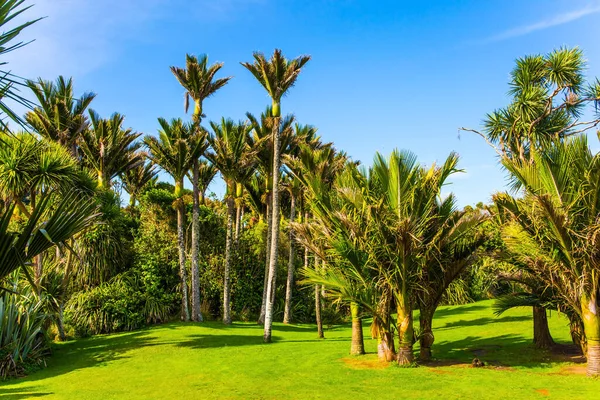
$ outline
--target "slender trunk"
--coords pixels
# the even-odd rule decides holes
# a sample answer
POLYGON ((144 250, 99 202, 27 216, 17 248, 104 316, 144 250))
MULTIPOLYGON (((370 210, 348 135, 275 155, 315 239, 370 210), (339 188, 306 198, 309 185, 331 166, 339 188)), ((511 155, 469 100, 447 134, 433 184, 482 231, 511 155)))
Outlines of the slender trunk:
POLYGON ((242 207, 239 203, 236 207, 235 227, 235 231, 234 240, 236 246, 236 248, 239 242, 241 223, 242 207))
POLYGON ((431 349, 435 339, 432 330, 433 310, 427 308, 426 306, 421 307, 419 320, 420 328, 420 360, 425 361, 430 360, 432 356, 431 349))
POLYGON ((41 293, 42 285, 43 263, 43 254, 39 254, 34 257, 34 281, 36 285, 35 291, 39 294, 41 293))
POLYGON ((261 310, 258 322, 260 324, 264 324, 265 318, 266 305, 267 297, 267 289, 269 273, 270 257, 271 234, 272 218, 270 203, 270 198, 267 198, 266 215, 267 213, 267 228, 265 244, 265 266, 263 288, 263 294, 261 306, 261 310))
POLYGON ((199 189, 198 185, 199 175, 199 164, 198 160, 194 160, 193 167, 193 177, 192 181, 193 189, 193 205, 192 228, 192 266, 191 270, 192 276, 191 282, 192 288, 192 320, 199 322, 203 321, 200 306, 200 287, 199 264, 199 237, 200 233, 199 210, 199 189))
POLYGON ((568 315, 570 322, 570 333, 572 340, 573 344, 577 345, 581 350, 583 355, 587 354, 587 343, 585 335, 583 331, 583 323, 579 315, 574 313, 568 315))
POLYGON ((73 254, 69 249, 69 253, 67 257, 65 268, 61 282, 61 291, 58 299, 59 303, 59 310, 57 328, 58 328, 59 338, 62 342, 66 340, 66 335, 64 327, 64 307, 66 300, 68 285, 70 278, 71 269, 73 256, 73 254))
POLYGON ((600 318, 598 314, 599 310, 599 306, 597 300, 595 292, 593 295, 589 296, 583 295, 581 299, 582 316, 585 335, 587 339, 587 374, 590 376, 600 376, 600 318))
POLYGON ((404 283, 402 284, 402 292, 398 295, 397 314, 397 323, 399 339, 399 347, 397 357, 398 364, 403 365, 407 365, 412 363, 414 359, 413 352, 414 329, 413 326, 413 316, 412 307, 408 291, 404 283))
MULTIPOLYGON (((285 306, 283 323, 286 324, 290 323, 291 319, 291 305, 294 274, 294 233, 292 228, 290 224, 288 235, 289 239, 288 275, 287 276, 286 291, 285 306)), ((290 222, 293 222, 295 218, 295 198, 292 194, 291 199, 290 222)))
POLYGON ((533 306, 533 327, 534 329, 533 342, 536 348, 543 349, 549 349, 553 347, 555 343, 554 342, 549 329, 547 316, 546 309, 542 307, 533 306))
POLYGON ((351 355, 361 355, 365 354, 364 347, 364 340, 363 335, 362 320, 360 316, 360 309, 357 303, 352 302, 350 306, 352 322, 352 334, 351 351, 351 355))
POLYGON ((321 309, 321 298, 320 287, 319 285, 315 285, 315 311, 317 328, 318 332, 318 336, 320 339, 324 339, 324 335, 322 322, 321 309))
MULTIPOLYGON (((186 321, 190 321, 190 315, 188 303, 187 274, 185 262, 186 260, 184 234, 184 207, 185 207, 183 199, 179 194, 177 202, 177 231, 179 251, 179 261, 181 285, 182 296, 181 311, 181 320, 186 321)), ((175 189, 176 195, 181 193, 183 184, 178 182, 175 189)))
MULTIPOLYGON (((279 189, 280 161, 280 140, 279 129, 280 119, 279 112, 275 113, 275 107, 274 107, 273 116, 274 120, 273 127, 273 144, 274 148, 273 155, 273 177, 272 200, 272 221, 270 254, 269 265, 269 273, 267 287, 268 287, 267 294, 275 290, 275 284, 279 243, 279 231, 280 209, 279 189)), ((271 331, 273 319, 273 306, 274 300, 269 295, 266 302, 265 310, 264 343, 271 343, 271 331)))
POLYGON ((230 274, 232 250, 234 207, 233 199, 230 196, 227 200, 227 227, 226 250, 224 278, 224 289, 223 312, 223 323, 227 324, 231 324, 231 315, 230 296, 231 292, 230 283, 230 274))

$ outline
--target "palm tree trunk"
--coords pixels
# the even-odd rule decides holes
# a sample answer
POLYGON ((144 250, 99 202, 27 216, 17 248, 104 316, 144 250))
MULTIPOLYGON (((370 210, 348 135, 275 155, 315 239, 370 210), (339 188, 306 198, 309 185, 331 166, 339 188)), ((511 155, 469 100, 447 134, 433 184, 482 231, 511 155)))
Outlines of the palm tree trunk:
MULTIPOLYGON (((323 325, 322 321, 321 308, 321 289, 320 285, 316 284, 315 287, 315 312, 318 335, 319 339, 324 339, 323 325)), ((315 260, 315 268, 319 268, 319 260, 315 260)), ((324 260, 323 262, 323 268, 324 266, 324 260)))
POLYGON ((232 198, 228 196, 227 203, 227 226, 226 249, 224 280, 223 318, 223 324, 231 324, 231 311, 230 298, 231 294, 230 281, 230 275, 232 252, 232 245, 234 210, 234 202, 232 198))
POLYGON ((235 231, 234 240, 236 246, 238 245, 241 228, 241 223, 242 207, 239 203, 236 207, 235 227, 235 231))
POLYGON ((259 324, 264 324, 266 307, 269 271, 270 259, 271 232, 272 220, 272 215, 270 212, 271 209, 270 204, 270 200, 271 199, 267 198, 266 212, 267 216, 267 228, 265 244, 265 266, 264 277, 263 294, 261 306, 261 310, 260 315, 258 321, 259 324))
POLYGON ((199 189, 198 185, 199 175, 199 164, 198 160, 194 160, 193 167, 193 178, 192 182, 193 188, 193 205, 192 228, 192 277, 191 281, 192 289, 192 320, 200 322, 203 321, 201 313, 200 304, 199 251, 199 233, 200 229, 199 214, 199 189))
POLYGON ((536 348, 543 349, 548 349, 552 348, 555 344, 551 335, 548 324, 546 309, 542 307, 534 306, 533 309, 533 319, 534 333, 533 342, 536 348))
MULTIPOLYGON (((275 284, 279 243, 279 231, 280 209, 279 189, 280 161, 280 134, 279 129, 280 119, 279 114, 274 112, 273 135, 273 144, 274 148, 273 155, 273 177, 272 200, 272 216, 271 239, 269 262, 269 271, 267 287, 268 287, 267 293, 271 293, 275 288, 275 284)), ((273 319, 273 306, 274 300, 269 295, 266 302, 265 311, 264 342, 271 343, 271 331, 273 319)))
POLYGON ((360 316, 360 309, 357 303, 352 302, 350 306, 352 322, 352 332, 351 351, 351 355, 361 355, 365 354, 364 347, 364 340, 363 335, 362 320, 360 316))
MULTIPOLYGON (((286 291, 285 306, 283 324, 289 324, 291 320, 291 307, 292 293, 294 274, 294 233, 292 227, 290 226, 288 234, 289 238, 289 247, 288 270, 286 287, 286 291)), ((290 222, 293 222, 295 218, 295 198, 292 194, 291 199, 290 222)))
POLYGON ((401 365, 407 365, 412 363, 414 359, 413 352, 413 341, 414 337, 413 318, 412 307, 409 294, 405 284, 403 282, 402 287, 402 291, 399 295, 397 307, 397 326, 399 338, 399 347, 397 355, 397 362, 401 365))
POLYGON ((186 321, 190 321, 190 314, 188 304, 187 275, 185 263, 185 257, 184 224, 184 205, 182 197, 178 198, 177 213, 177 231, 179 251, 179 261, 181 285, 182 296, 181 311, 181 320, 186 321))
POLYGON ((431 349, 435 339, 432 330, 433 311, 425 306, 424 305, 421 307, 419 320, 421 333, 420 336, 420 360, 425 361, 430 360, 432 356, 431 349))
POLYGON ((590 296, 582 295, 581 302, 582 313, 585 335, 587 339, 587 374, 590 376, 600 376, 600 317, 598 314, 600 311, 595 292, 590 296))

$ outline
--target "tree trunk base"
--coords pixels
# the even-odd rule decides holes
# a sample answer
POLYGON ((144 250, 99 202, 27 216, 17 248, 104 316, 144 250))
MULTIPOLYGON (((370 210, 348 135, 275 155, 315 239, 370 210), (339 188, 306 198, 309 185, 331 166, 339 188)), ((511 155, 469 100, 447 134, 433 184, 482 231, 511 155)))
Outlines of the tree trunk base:
POLYGON ((595 376, 600 376, 600 342, 593 342, 589 341, 587 348, 587 375, 597 377, 595 376))
POLYGON ((422 347, 420 348, 420 352, 419 359, 422 361, 430 361, 432 357, 431 347, 422 347))
POLYGON ((542 307, 537 307, 533 306, 533 313, 534 335, 533 342, 536 348, 541 349, 551 349, 555 344, 552 337, 549 329, 546 310, 542 307))
POLYGON ((361 355, 365 354, 364 345, 363 333, 362 326, 362 320, 359 318, 352 320, 352 334, 351 351, 351 355, 361 355))
POLYGON ((408 346, 404 347, 400 347, 397 354, 397 361, 399 365, 409 365, 413 363, 414 361, 413 349, 412 346, 408 346))

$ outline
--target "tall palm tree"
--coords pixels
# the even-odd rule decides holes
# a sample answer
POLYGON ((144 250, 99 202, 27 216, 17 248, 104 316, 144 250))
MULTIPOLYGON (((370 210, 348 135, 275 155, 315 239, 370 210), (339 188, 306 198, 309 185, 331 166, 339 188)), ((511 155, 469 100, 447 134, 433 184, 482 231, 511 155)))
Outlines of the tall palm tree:
MULTIPOLYGON (((273 137, 273 181, 271 242, 268 279, 267 286, 267 293, 271 292, 274 283, 276 271, 279 240, 279 177, 281 161, 280 154, 279 122, 281 115, 281 99, 295 83, 304 65, 310 60, 310 56, 301 56, 295 59, 289 60, 283 56, 281 50, 276 49, 268 61, 262 52, 254 52, 254 63, 244 62, 240 63, 250 71, 267 92, 272 99, 273 137)), ((271 331, 273 315, 273 302, 268 295, 265 310, 265 318, 264 341, 267 343, 271 342, 271 331)))
POLYGON ((254 155, 249 145, 249 135, 250 126, 242 122, 236 123, 232 120, 223 118, 220 123, 211 122, 212 132, 208 139, 211 148, 205 156, 217 167, 225 181, 226 187, 225 199, 227 206, 227 225, 226 248, 224 277, 223 320, 225 324, 231 324, 231 310, 230 299, 231 295, 230 280, 231 258, 232 254, 234 207, 234 199, 236 187, 239 177, 239 171, 246 169, 255 164, 254 155))
MULTIPOLYGON (((194 102, 193 122, 196 129, 201 129, 200 125, 203 117, 203 101, 211 96, 218 90, 227 84, 231 77, 215 79, 215 75, 222 67, 224 63, 216 63, 209 66, 207 54, 201 55, 199 59, 195 56, 186 54, 186 68, 171 67, 171 71, 186 91, 184 105, 185 112, 188 111, 190 97, 194 102)), ((192 320, 197 321, 203 321, 200 309, 199 259, 199 200, 199 176, 200 160, 194 160, 192 168, 193 205, 192 226, 192 320)))
POLYGON ((135 207, 137 198, 145 187, 150 183, 156 181, 157 177, 156 165, 150 162, 146 162, 142 164, 139 164, 135 167, 128 170, 122 175, 123 186, 125 190, 129 195, 130 199, 129 202, 131 208, 135 207))
MULTIPOLYGON (((255 182, 262 193, 261 200, 265 206, 260 208, 265 212, 259 215, 267 221, 267 228, 265 244, 265 258, 266 258, 262 301, 261 306, 261 310, 258 322, 264 323, 270 262, 270 249, 272 225, 272 212, 273 176, 273 168, 274 150, 273 137, 274 119, 271 117, 272 113, 272 107, 267 107, 265 111, 261 115, 259 121, 254 115, 247 113, 246 115, 252 127, 251 145, 257 153, 257 167, 261 178, 260 182, 255 182)), ((294 133, 293 129, 294 117, 288 114, 278 125, 279 135, 279 148, 282 155, 289 153, 294 145, 294 133)), ((254 188, 246 186, 246 190, 252 191, 254 188)))
POLYGON ((187 275, 185 264, 184 217, 184 207, 183 192, 184 178, 193 166, 194 163, 207 149, 206 132, 198 129, 192 124, 185 123, 180 119, 173 119, 170 123, 163 118, 159 118, 160 129, 158 138, 146 135, 144 141, 149 151, 149 158, 162 169, 171 175, 175 181, 175 191, 177 215, 177 222, 180 272, 182 296, 181 320, 190 321, 190 314, 188 304, 187 275))
POLYGON ((142 133, 133 132, 131 128, 123 128, 124 116, 117 113, 113 114, 109 119, 103 119, 94 111, 90 109, 91 128, 83 132, 81 148, 85 158, 83 162, 93 168, 97 175, 97 184, 100 189, 109 188, 114 178, 143 163, 144 159, 143 154, 137 151, 141 147, 141 143, 136 141, 142 133))
MULTIPOLYGON (((198 178, 197 183, 199 195, 199 204, 205 204, 205 198, 207 189, 214 179, 218 171, 216 167, 206 159, 200 159, 198 167, 198 178)), ((192 181, 193 177, 188 174, 188 178, 192 181)))
POLYGON ((39 105, 25 115, 26 122, 39 134, 48 139, 59 143, 69 150, 72 156, 78 159, 80 155, 78 150, 79 142, 83 133, 88 129, 89 122, 85 112, 96 95, 90 92, 85 93, 79 98, 74 98, 72 78, 66 79, 60 75, 55 82, 45 81, 40 78, 36 81, 26 81, 27 85, 33 93, 39 105))

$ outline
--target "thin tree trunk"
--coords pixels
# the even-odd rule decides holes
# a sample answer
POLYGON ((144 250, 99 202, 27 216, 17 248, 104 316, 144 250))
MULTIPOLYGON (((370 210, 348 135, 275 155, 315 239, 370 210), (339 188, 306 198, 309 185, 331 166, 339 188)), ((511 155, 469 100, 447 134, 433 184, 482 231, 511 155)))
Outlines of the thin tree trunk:
POLYGON ((236 247, 238 246, 241 228, 241 224, 242 208, 241 204, 238 204, 236 207, 235 229, 235 233, 234 240, 236 247))
POLYGON ((261 306, 261 310, 260 315, 258 321, 259 324, 264 324, 265 318, 266 305, 267 297, 267 289, 269 273, 269 268, 271 236, 272 217, 270 204, 270 198, 267 198, 266 212, 267 216, 267 229, 265 245, 265 266, 264 277, 263 294, 261 306))
POLYGON ((409 295, 404 283, 398 300, 397 309, 397 323, 399 339, 399 347, 397 355, 397 362, 401 365, 406 365, 410 364, 414 361, 413 348, 414 332, 412 307, 409 295))
POLYGON ((585 335, 587 339, 587 352, 586 356, 587 360, 587 374, 590 376, 600 376, 600 317, 598 313, 600 309, 595 293, 590 296, 583 295, 581 299, 581 304, 584 329, 585 335))
POLYGON ((200 322, 203 321, 200 306, 200 293, 199 260, 199 237, 200 233, 199 210, 199 189, 198 185, 199 175, 199 166, 198 160, 194 160, 193 167, 193 179, 192 183, 193 187, 193 206, 192 229, 192 277, 191 281, 192 289, 192 320, 200 322))
POLYGON ((230 285, 230 274, 232 250, 234 207, 233 199, 230 196, 227 200, 227 212, 228 216, 227 221, 226 254, 224 277, 224 289, 223 312, 223 323, 227 324, 231 324, 231 317, 230 294, 231 290, 230 285))
POLYGON ((542 307, 533 306, 533 319, 534 333, 533 342, 536 348, 543 349, 548 349, 552 348, 555 344, 552 337, 549 329, 547 316, 546 309, 542 307))
MULTIPOLYGON (((285 306, 283 323, 288 325, 291 321, 291 306, 292 294, 294 275, 294 233, 292 228, 290 224, 288 235, 289 239, 289 247, 288 270, 286 287, 286 291, 285 306)), ((295 218, 295 198, 292 194, 291 199, 290 222, 293 222, 295 218)))
POLYGON ((425 307, 421 307, 419 320, 420 324, 420 332, 421 330, 420 339, 420 360, 425 361, 430 360, 432 356, 431 349, 435 339, 432 330, 433 311, 428 309, 425 307))
POLYGON ((190 314, 188 304, 187 275, 185 263, 185 257, 184 224, 184 206, 183 199, 179 197, 177 208, 177 229, 179 252, 179 261, 181 285, 182 296, 181 311, 181 320, 186 321, 190 321, 190 314))
POLYGON ((65 268, 61 282, 61 292, 58 299, 59 303, 59 311, 57 327, 58 328, 59 338, 62 342, 66 340, 66 335, 64 327, 64 306, 66 299, 67 290, 70 277, 73 255, 73 254, 69 249, 69 253, 67 257, 65 268))
MULTIPOLYGON (((267 293, 271 293, 275 288, 275 284, 279 244, 279 236, 280 204, 279 194, 280 156, 280 134, 279 129, 280 119, 279 114, 274 112, 273 135, 273 144, 274 148, 273 155, 273 177, 272 200, 272 219, 271 240, 269 266, 269 274, 267 286, 268 288, 267 293)), ((271 343, 271 333, 273 318, 273 306, 274 300, 269 295, 266 302, 265 311, 264 342, 271 343)))
POLYGON ((361 355, 365 354, 364 347, 363 329, 362 324, 362 320, 360 316, 360 309, 357 303, 352 302, 350 306, 352 322, 352 332, 351 351, 351 355, 361 355))
MULTIPOLYGON (((323 328, 321 311, 321 289, 320 285, 316 284, 315 287, 315 311, 318 336, 320 339, 324 339, 324 335, 323 328)), ((315 268, 319 268, 319 260, 315 260, 315 268)))

